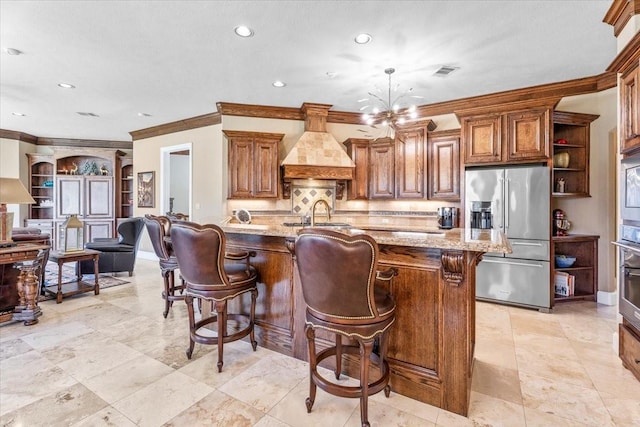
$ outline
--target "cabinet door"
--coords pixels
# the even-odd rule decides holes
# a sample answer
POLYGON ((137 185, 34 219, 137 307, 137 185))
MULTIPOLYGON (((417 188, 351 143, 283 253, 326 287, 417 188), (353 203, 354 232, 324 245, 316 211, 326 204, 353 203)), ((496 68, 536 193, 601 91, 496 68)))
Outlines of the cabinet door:
POLYGON ((97 238, 113 238, 114 221, 84 221, 84 234, 85 242, 90 242, 97 238))
POLYGON ((252 185, 254 180, 253 175, 253 139, 249 138, 233 138, 229 140, 229 187, 228 192, 229 198, 252 198, 252 185))
POLYGON ((396 153, 395 161, 396 167, 395 184, 396 182, 396 198, 425 198, 425 164, 426 128, 417 128, 413 129, 401 130, 396 133, 395 143, 396 153))
POLYGON ((113 218, 114 195, 113 192, 113 177, 99 176, 93 177, 86 177, 84 187, 86 204, 84 211, 84 218, 88 219, 107 218, 113 218))
POLYGON ((459 152, 460 138, 457 136, 442 136, 430 139, 429 146, 429 161, 428 165, 429 179, 428 187, 429 189, 429 199, 438 200, 460 200, 460 156, 459 152))
POLYGON ((351 158, 355 162, 354 179, 348 182, 348 194, 347 196, 349 200, 364 199, 368 199, 369 195, 368 187, 369 181, 369 142, 355 142, 348 140, 345 144, 347 147, 347 151, 351 158))
POLYGON ((621 145, 620 149, 621 153, 626 154, 640 148, 640 90, 638 86, 640 83, 640 67, 637 67, 629 73, 623 75, 620 80, 620 97, 621 109, 620 113, 621 129, 621 145))
POLYGON ((84 178, 81 176, 66 176, 62 177, 57 177, 55 186, 56 192, 56 218, 65 218, 69 215, 76 215, 81 216, 85 213, 83 209, 84 203, 84 178))
POLYGON ((259 198, 278 198, 278 141, 266 141, 256 140, 254 147, 255 189, 253 196, 259 198))
POLYGON ((464 159, 466 164, 474 164, 493 163, 502 161, 501 122, 501 116, 497 114, 495 115, 489 115, 473 117, 467 117, 462 120, 462 136, 464 147, 464 159))
POLYGON ((369 194, 371 199, 385 199, 394 197, 394 145, 393 140, 389 139, 383 142, 371 144, 370 157, 371 163, 370 167, 371 185, 369 194))
POLYGON ((506 116, 507 126, 507 161, 530 160, 544 160, 549 158, 549 137, 551 122, 550 109, 544 108, 517 112, 508 113, 506 116))

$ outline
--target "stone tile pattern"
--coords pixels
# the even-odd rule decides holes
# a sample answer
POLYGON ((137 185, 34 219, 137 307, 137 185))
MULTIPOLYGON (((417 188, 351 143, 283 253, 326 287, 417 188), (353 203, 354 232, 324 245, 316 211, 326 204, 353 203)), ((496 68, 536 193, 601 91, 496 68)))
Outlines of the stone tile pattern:
MULTIPOLYGON (((293 186, 292 191, 292 213, 302 216, 307 214, 311 215, 311 207, 315 201, 321 199, 326 201, 333 210, 335 202, 335 188, 319 186, 315 187, 293 186)), ((319 218, 326 218, 326 208, 322 205, 317 206, 316 217, 319 218)))
MULTIPOLYGON (((18 322, 0 325, 0 426, 52 426, 256 426, 261 427, 360 426, 359 401, 331 396, 319 390, 313 412, 307 415, 304 402, 308 392, 307 363, 261 348, 254 352, 246 341, 226 344, 224 372, 216 372, 216 347, 196 344, 192 360, 187 360, 184 352, 189 342, 185 303, 175 303, 167 319, 162 318, 161 281, 156 262, 139 259, 131 283, 105 290, 98 296, 83 294, 66 299, 62 305, 50 300, 41 304, 44 313, 39 324, 27 328, 18 322)), ((615 353, 614 334, 617 327, 616 309, 587 301, 558 304, 550 315, 524 309, 479 302, 477 306, 477 341, 469 416, 465 418, 394 393, 387 400, 381 392, 370 399, 370 423, 375 426, 640 426, 640 383, 624 368, 615 353)))

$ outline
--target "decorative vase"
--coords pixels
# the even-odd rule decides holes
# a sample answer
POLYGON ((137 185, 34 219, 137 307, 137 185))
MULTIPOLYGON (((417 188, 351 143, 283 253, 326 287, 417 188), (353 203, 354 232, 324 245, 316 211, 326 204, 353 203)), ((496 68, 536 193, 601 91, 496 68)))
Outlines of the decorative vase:
POLYGON ((559 168, 567 168, 569 165, 570 160, 570 156, 568 152, 561 152, 553 155, 553 166, 559 168))

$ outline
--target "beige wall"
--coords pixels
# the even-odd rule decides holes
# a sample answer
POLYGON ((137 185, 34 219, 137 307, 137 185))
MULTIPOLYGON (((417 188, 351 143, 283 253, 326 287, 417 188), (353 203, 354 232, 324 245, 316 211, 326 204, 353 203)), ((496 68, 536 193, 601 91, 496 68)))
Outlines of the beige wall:
POLYGON ((563 98, 555 109, 562 111, 567 111, 601 115, 591 125, 590 144, 590 198, 554 199, 553 206, 564 210, 571 224, 570 233, 599 235, 598 280, 600 291, 612 292, 616 290, 615 249, 609 242, 616 240, 616 225, 617 145, 616 141, 617 115, 617 87, 599 93, 563 98))
MULTIPOLYGON (((0 177, 20 178, 25 187, 28 188, 29 180, 29 167, 26 153, 35 152, 35 145, 11 139, 4 138, 0 138, 0 177)), ((14 212, 14 227, 20 227, 24 226, 24 221, 28 216, 28 205, 7 205, 8 212, 14 212)))
MULTIPOLYGON (((226 206, 227 156, 226 143, 223 139, 220 124, 141 140, 137 140, 133 143, 134 173, 134 181, 139 172, 155 171, 155 189, 156 203, 154 208, 137 208, 137 194, 134 194, 134 216, 143 216, 147 214, 159 215, 164 213, 160 205, 161 177, 161 148, 185 144, 191 144, 192 150, 191 156, 192 162, 192 220, 201 223, 217 223, 223 219, 227 210, 226 206)), ((139 250, 149 252, 153 252, 148 236, 145 232, 139 250)))

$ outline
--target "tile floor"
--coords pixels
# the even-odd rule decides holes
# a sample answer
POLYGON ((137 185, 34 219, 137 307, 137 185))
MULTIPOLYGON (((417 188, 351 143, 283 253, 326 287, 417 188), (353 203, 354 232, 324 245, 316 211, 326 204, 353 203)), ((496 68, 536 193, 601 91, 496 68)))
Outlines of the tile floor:
MULTIPOLYGON (((129 284, 102 290, 98 297, 90 293, 65 299, 61 305, 49 300, 41 304, 44 314, 37 325, 26 327, 19 322, 0 325, 0 426, 255 426, 264 427, 301 426, 360 426, 358 400, 332 397, 319 390, 313 412, 307 415, 304 403, 308 390, 307 363, 259 347, 255 354, 247 342, 226 345, 224 371, 217 374, 215 347, 196 346, 191 362, 185 356, 187 326, 186 309, 182 302, 175 305, 167 319, 162 318, 161 278, 157 262, 138 260, 136 271, 129 284)), ((476 361, 468 419, 393 393, 387 400, 382 392, 371 399, 369 415, 372 426, 640 426, 640 382, 622 367, 612 344, 617 325, 616 309, 586 301, 558 305, 552 314, 478 302, 476 361)))

